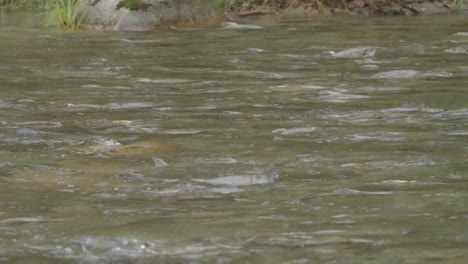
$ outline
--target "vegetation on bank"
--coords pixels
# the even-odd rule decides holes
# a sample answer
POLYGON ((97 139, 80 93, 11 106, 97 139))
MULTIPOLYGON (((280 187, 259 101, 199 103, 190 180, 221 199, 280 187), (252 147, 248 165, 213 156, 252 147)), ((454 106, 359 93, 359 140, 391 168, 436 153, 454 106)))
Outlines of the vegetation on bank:
POLYGON ((45 12, 44 24, 47 26, 61 26, 73 29, 79 28, 81 26, 82 16, 79 12, 80 6, 84 3, 79 0, 55 0, 49 2, 49 8, 47 12, 45 12))
MULTIPOLYGON (((438 0, 424 0, 420 1, 416 0, 214 0, 216 4, 222 7, 229 12, 238 12, 249 11, 268 8, 268 9, 279 10, 289 8, 296 8, 300 7, 304 9, 315 10, 322 14, 341 13, 345 12, 352 13, 360 13, 365 7, 370 10, 375 14, 387 14, 396 15, 399 13, 391 12, 392 8, 399 7, 405 8, 412 12, 417 12, 411 8, 411 4, 427 2, 433 2, 438 0)), ((447 1, 438 1, 445 5, 447 9, 451 9, 455 10, 465 8, 468 4, 468 0, 451 0, 447 1)))
MULTIPOLYGON (((56 26, 76 29, 81 27, 83 18, 86 14, 86 10, 90 8, 83 8, 85 4, 90 5, 96 5, 100 0, 0 0, 0 9, 25 9, 38 11, 44 17, 43 22, 45 26, 56 26)), ((146 10, 152 5, 143 0, 120 0, 117 5, 116 9, 125 8, 133 11, 146 10)), ((212 0, 207 0, 207 5, 217 6, 222 8, 228 1, 212 0)))
POLYGON ((468 4, 468 0, 455 0, 453 3, 456 9, 461 9, 466 8, 464 7, 468 4))
POLYGON ((42 9, 46 8, 49 1, 50 0, 0 0, 0 6, 2 6, 8 8, 18 8, 37 9, 42 9))
MULTIPOLYGON (((394 4, 405 4, 419 1, 403 0, 206 0, 212 2, 228 11, 240 11, 253 10, 265 8, 281 9, 289 7, 294 7, 303 6, 307 8, 313 8, 318 10, 326 8, 331 9, 339 8, 344 9, 350 6, 357 5, 367 5, 372 6, 394 4)), ((30 9, 48 10, 53 8, 62 2, 68 2, 68 0, 0 0, 0 6, 15 9, 21 8, 30 9)), ((145 5, 144 0, 123 0, 118 4, 122 7, 128 7, 131 9, 136 10, 138 5, 145 5)), ((461 9, 468 5, 468 0, 449 0, 447 5, 454 9, 461 9)), ((73 0, 70 2, 82 2, 86 0, 73 0)))
POLYGON ((46 26, 61 26, 73 29, 78 29, 81 25, 82 16, 79 14, 80 7, 83 3, 83 0, 0 0, 0 7, 10 9, 19 9, 38 10, 43 17, 43 24, 46 26))
MULTIPOLYGON (((305 10, 312 10, 322 14, 341 13, 362 13, 389 14, 399 14, 394 7, 401 7, 401 10, 406 10, 411 14, 419 14, 416 10, 408 5, 419 1, 411 0, 206 0, 208 4, 212 5, 214 4, 228 12, 236 13, 249 12, 254 12, 262 10, 267 10, 272 11, 290 8, 301 8, 305 10)), ((42 10, 44 17, 44 24, 47 26, 59 26, 76 29, 80 27, 83 14, 80 13, 81 7, 86 0, 0 0, 0 8, 13 9, 21 9, 42 10)), ((146 10, 150 5, 143 0, 121 0, 118 4, 118 8, 127 8, 131 10, 146 10)), ((468 0, 451 0, 444 5, 449 9, 462 9, 468 7, 468 0)), ((101 0, 94 0, 94 4, 101 0)))

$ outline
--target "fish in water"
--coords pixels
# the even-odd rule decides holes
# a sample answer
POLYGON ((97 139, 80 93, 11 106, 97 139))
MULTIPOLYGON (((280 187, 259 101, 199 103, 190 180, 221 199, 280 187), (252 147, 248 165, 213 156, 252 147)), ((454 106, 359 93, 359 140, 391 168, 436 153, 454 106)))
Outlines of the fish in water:
POLYGON ((46 219, 42 217, 20 217, 16 218, 12 218, 0 220, 0 226, 20 225, 27 224, 36 223, 40 223, 47 222, 47 219, 46 219))
POLYGON ((377 48, 376 47, 368 46, 363 46, 365 47, 360 47, 352 48, 340 51, 341 52, 330 52, 331 56, 337 58, 365 58, 374 56, 375 53, 377 48))
POLYGON ((220 24, 223 29, 262 29, 263 27, 257 25, 241 24, 236 23, 232 22, 224 22, 220 24))

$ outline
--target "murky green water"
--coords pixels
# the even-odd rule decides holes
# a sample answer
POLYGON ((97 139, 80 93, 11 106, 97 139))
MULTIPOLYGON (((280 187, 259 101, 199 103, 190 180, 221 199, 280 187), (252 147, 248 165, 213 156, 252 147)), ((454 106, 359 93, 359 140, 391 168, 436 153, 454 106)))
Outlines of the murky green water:
POLYGON ((468 64, 468 37, 452 35, 467 28, 455 25, 464 18, 453 17, 392 18, 380 19, 345 18, 290 22, 247 21, 265 26, 260 30, 224 30, 215 28, 140 34, 89 32, 71 33, 33 28, 16 21, 24 17, 2 13, 0 24, 0 263, 416 263, 465 263, 468 259, 468 162, 468 64), (375 56, 367 58, 335 58, 328 53, 361 46, 377 46, 375 56))

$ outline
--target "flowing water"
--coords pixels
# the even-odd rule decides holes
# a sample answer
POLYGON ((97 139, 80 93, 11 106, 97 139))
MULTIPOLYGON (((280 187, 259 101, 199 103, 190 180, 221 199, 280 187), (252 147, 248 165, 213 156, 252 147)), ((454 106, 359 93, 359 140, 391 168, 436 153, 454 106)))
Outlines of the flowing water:
POLYGON ((71 32, 31 27, 23 15, 2 13, 0 20, 0 263, 416 263, 467 263, 468 257, 468 64, 468 37, 454 34, 467 28, 458 25, 465 18, 450 16, 410 18, 320 18, 308 21, 243 21, 263 26, 263 29, 228 30, 219 28, 175 30, 137 34, 93 31, 71 32), (330 53, 363 46, 376 47, 375 53, 340 57, 330 53))

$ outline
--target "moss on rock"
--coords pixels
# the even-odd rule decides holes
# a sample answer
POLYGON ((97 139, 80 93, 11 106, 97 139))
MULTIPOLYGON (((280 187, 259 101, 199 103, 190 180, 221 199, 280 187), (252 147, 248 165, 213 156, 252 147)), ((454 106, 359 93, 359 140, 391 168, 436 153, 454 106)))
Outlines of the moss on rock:
POLYGON ((126 8, 132 11, 145 10, 146 10, 152 5, 142 0, 123 0, 118 3, 116 8, 118 9, 122 8, 126 8))

